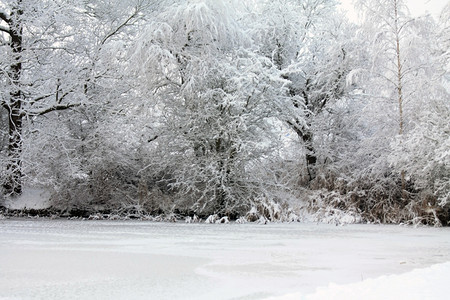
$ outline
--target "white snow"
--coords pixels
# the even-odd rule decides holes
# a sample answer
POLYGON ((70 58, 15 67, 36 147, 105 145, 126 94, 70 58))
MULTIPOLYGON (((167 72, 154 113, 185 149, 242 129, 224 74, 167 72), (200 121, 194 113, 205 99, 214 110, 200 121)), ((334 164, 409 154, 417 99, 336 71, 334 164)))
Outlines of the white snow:
POLYGON ((310 299, 366 299, 384 297, 411 299, 447 299, 448 287, 444 283, 450 272, 450 247, 450 228, 415 228, 395 226, 360 225, 338 226, 319 224, 211 224, 157 223, 138 221, 103 221, 23 220, 0 220, 0 299, 271 299, 310 299))
POLYGON ((50 192, 44 189, 32 188, 24 188, 23 192, 21 195, 14 197, 7 197, 4 201, 4 206, 9 209, 44 209, 49 207, 50 192))
POLYGON ((361 282, 344 285, 339 285, 331 283, 328 287, 320 287, 314 294, 304 295, 297 293, 276 297, 267 298, 266 300, 296 300, 300 299, 311 300, 329 299, 338 300, 350 300, 355 299, 375 300, 380 299, 389 300, 406 299, 410 300, 433 299, 448 299, 450 294, 450 287, 449 283, 450 273, 450 262, 439 264, 423 269, 419 269, 399 275, 382 276, 375 279, 368 279, 361 282))

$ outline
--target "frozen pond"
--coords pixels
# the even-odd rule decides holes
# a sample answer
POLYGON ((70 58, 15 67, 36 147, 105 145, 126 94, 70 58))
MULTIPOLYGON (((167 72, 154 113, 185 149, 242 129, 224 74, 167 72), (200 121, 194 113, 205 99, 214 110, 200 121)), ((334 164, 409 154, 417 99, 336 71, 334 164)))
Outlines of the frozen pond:
POLYGON ((158 223, 135 221, 79 221, 57 220, 1 220, 0 225, 0 298, 28 299, 260 299, 292 293, 311 294, 317 287, 326 286, 331 282, 342 284, 352 283, 389 274, 399 274, 445 262, 450 261, 450 228, 415 228, 395 226, 361 225, 340 226, 317 224, 271 224, 267 225, 239 224, 210 225, 206 224, 158 223))

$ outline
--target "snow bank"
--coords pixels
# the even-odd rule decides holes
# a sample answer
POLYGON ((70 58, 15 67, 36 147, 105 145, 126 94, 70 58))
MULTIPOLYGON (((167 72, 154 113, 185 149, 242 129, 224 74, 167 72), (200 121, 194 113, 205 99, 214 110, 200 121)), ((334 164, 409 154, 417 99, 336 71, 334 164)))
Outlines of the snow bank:
POLYGON ((299 293, 276 297, 266 299, 275 300, 303 299, 308 300, 331 299, 337 300, 366 299, 364 300, 377 299, 407 299, 411 300, 436 299, 449 299, 450 291, 449 279, 450 277, 450 262, 439 264, 423 269, 416 269, 410 272, 398 275, 393 275, 383 276, 373 279, 369 279, 355 283, 343 285, 339 285, 332 283, 325 287, 317 288, 315 293, 303 296, 299 293))

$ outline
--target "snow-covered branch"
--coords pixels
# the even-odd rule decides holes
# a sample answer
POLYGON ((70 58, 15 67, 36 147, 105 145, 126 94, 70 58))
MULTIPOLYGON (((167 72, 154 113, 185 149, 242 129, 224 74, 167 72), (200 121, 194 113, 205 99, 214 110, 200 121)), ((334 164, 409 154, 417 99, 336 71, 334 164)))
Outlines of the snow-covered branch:
POLYGON ((11 33, 9 28, 2 25, 0 25, 0 32, 4 32, 8 34, 12 34, 11 33))
POLYGON ((27 114, 33 116, 38 116, 42 115, 55 111, 59 111, 66 110, 72 108, 77 107, 81 105, 81 103, 68 103, 70 104, 65 104, 63 105, 59 104, 51 106, 46 108, 34 110, 33 109, 29 110, 27 114))
POLYGON ((111 38, 121 31, 121 29, 130 24, 130 22, 134 19, 139 15, 140 11, 138 7, 135 7, 133 13, 118 26, 115 28, 109 33, 101 40, 100 45, 102 46, 111 38))
POLYGON ((1 10, 0 11, 0 19, 6 23, 8 23, 9 24, 11 20, 10 21, 10 16, 5 12, 1 10))

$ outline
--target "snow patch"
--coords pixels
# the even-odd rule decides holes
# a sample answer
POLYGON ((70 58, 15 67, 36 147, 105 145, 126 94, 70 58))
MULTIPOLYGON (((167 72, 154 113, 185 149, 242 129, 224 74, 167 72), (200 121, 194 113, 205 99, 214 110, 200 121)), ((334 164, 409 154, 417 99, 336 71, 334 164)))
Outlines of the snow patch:
POLYGON ((36 188, 24 188, 23 192, 21 195, 13 197, 6 197, 4 202, 4 206, 9 209, 19 210, 22 209, 45 209, 50 207, 49 201, 51 194, 48 190, 36 188))
POLYGON ((298 293, 290 294, 278 297, 267 298, 267 300, 278 300, 301 299, 309 300, 324 299, 345 300, 360 299, 364 299, 368 300, 373 299, 418 299, 447 299, 450 292, 450 286, 447 281, 450 276, 450 262, 437 264, 427 268, 413 270, 413 271, 398 275, 393 275, 383 276, 373 279, 367 279, 356 283, 341 285, 331 283, 326 287, 321 287, 317 288, 316 292, 305 296, 298 293))

